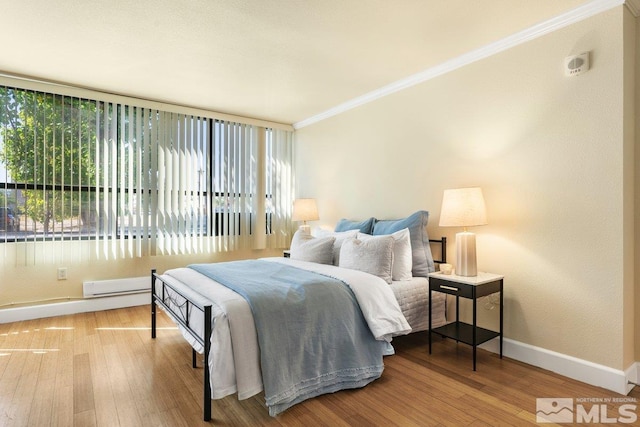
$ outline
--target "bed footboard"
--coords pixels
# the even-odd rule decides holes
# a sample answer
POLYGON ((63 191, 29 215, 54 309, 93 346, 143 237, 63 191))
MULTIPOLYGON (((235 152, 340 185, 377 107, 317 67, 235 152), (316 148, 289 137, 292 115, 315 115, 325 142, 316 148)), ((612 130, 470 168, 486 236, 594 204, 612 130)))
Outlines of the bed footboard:
MULTIPOLYGON (((211 395, 209 357, 211 343, 212 321, 211 305, 201 305, 191 301, 186 297, 177 289, 164 281, 156 273, 156 269, 151 269, 151 335, 152 339, 156 339, 156 314, 157 306, 159 305, 198 342, 203 346, 204 350, 203 418, 205 422, 211 420, 211 395), (204 315, 204 324, 203 326, 204 336, 202 337, 190 327, 189 314, 194 309, 200 310, 204 315), (173 293, 181 296, 185 301, 184 303, 178 303, 169 295, 168 288, 173 293), (171 301, 176 307, 172 306, 171 301)), ((195 349, 192 349, 192 367, 197 368, 197 358, 195 349)))

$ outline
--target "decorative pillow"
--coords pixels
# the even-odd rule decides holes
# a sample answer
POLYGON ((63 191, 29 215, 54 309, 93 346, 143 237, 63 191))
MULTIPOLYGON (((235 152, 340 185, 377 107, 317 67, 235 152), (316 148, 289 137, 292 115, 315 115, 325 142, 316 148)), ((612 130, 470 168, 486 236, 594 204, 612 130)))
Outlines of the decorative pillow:
POLYGON ((290 254, 291 259, 313 262, 323 264, 332 264, 333 258, 333 248, 335 241, 335 237, 330 237, 316 238, 305 232, 298 230, 294 235, 291 243, 290 254))
POLYGON ((392 279, 393 249, 394 242, 392 236, 384 236, 384 237, 361 240, 354 238, 347 239, 342 245, 340 256, 340 267, 363 271, 380 277, 391 285, 392 279))
MULTIPOLYGON (((390 235, 394 239, 393 254, 392 280, 397 281, 410 280, 412 277, 412 251, 410 239, 410 233, 408 228, 405 228, 390 235)), ((361 234, 357 237, 362 240, 379 238, 380 237, 361 234)))
POLYGON ((375 218, 372 217, 363 221, 356 221, 344 219, 339 220, 335 228, 335 232, 341 232, 351 230, 358 230, 362 233, 368 234, 372 234, 375 218))
POLYGON ((335 237, 335 240, 333 248, 333 265, 339 266, 339 262, 340 254, 341 247, 344 241, 349 238, 354 238, 358 235, 358 230, 352 230, 340 232, 334 232, 321 229, 316 230, 316 237, 335 237))
POLYGON ((435 271, 428 235, 426 230, 429 214, 427 211, 418 211, 405 219, 393 220, 379 220, 375 222, 373 230, 373 235, 386 235, 391 234, 405 228, 409 229, 412 252, 412 272, 413 276, 418 276, 427 277, 429 272, 435 271))

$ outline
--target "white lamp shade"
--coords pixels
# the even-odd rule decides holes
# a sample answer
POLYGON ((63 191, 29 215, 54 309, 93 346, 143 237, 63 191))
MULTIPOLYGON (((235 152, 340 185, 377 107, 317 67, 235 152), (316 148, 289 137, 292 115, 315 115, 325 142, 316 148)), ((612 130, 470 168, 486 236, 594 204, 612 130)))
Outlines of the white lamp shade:
POLYGON ((305 198, 301 199, 295 199, 293 207, 292 221, 312 221, 319 220, 319 217, 317 207, 316 200, 311 198, 305 198))
POLYGON ((444 227, 449 226, 465 227, 483 225, 487 224, 486 208, 481 188, 477 187, 470 188, 450 189, 444 191, 442 206, 439 225, 444 227))

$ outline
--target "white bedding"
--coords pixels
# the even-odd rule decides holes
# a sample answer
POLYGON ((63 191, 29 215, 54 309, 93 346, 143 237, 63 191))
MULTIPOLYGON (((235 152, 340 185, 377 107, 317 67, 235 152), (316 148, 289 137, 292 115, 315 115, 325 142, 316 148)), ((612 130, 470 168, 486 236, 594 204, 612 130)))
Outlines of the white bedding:
MULTIPOLYGON (((237 392, 239 399, 246 399, 262 391, 262 385, 257 338, 250 308, 245 299, 237 293, 189 268, 177 268, 166 272, 161 276, 162 280, 174 286, 191 299, 195 297, 197 302, 203 305, 212 304, 212 330, 209 366, 211 375, 211 399, 219 399, 237 392), (201 293, 208 287, 209 298, 205 298, 201 293), (182 284, 189 284, 188 288, 182 284), (230 339, 234 333, 234 340, 230 339)), ((203 337, 203 313, 198 310, 192 310, 189 314, 190 326, 199 336, 203 337)), ((204 349, 187 331, 180 327, 183 336, 197 352, 203 353, 204 349)), ((180 296, 173 294, 173 304, 170 304, 174 310, 185 301, 180 296)))
MULTIPOLYGON (((391 287, 394 294, 404 315, 412 329, 412 332, 424 331, 428 330, 429 302, 428 298, 429 292, 428 279, 423 277, 414 277, 409 280, 399 281, 393 281, 391 287)), ((434 291, 433 296, 434 300, 432 306, 432 327, 438 327, 446 324, 446 294, 434 291)))
MULTIPOLYGON (((178 268, 167 271, 161 278, 170 284, 175 285, 183 292, 186 287, 180 283, 188 284, 187 297, 195 299, 201 303, 209 300, 212 305, 213 327, 212 331, 210 361, 212 399, 218 399, 237 392, 239 399, 245 399, 262 391, 262 377, 260 371, 259 351, 253 318, 249 305, 243 297, 222 285, 189 268, 178 268)), ((363 272, 326 265, 293 260, 285 258, 268 258, 269 261, 284 263, 337 278, 350 285, 372 332, 377 339, 391 341, 392 336, 409 333, 411 329, 403 315, 391 289, 384 280, 363 272)), ((202 313, 194 309, 189 316, 189 321, 192 328, 202 336, 202 313)), ((203 348, 190 334, 183 330, 183 335, 196 351, 202 352, 203 348)), ((179 306, 185 300, 174 294, 173 307, 179 306)))

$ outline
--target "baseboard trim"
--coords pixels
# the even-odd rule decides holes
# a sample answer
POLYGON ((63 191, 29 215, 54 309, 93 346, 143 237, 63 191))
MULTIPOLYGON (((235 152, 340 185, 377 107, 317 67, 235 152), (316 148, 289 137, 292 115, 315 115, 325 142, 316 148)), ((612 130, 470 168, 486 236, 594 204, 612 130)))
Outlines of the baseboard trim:
MULTIPOLYGON (((503 355, 516 360, 557 373, 564 376, 625 395, 632 389, 633 385, 627 382, 631 381, 639 384, 637 380, 640 373, 640 362, 634 363, 624 371, 615 369, 571 356, 538 347, 504 337, 503 342, 503 355)), ((497 338, 479 346, 484 349, 499 354, 499 342, 497 338)))
POLYGON ((79 313, 99 311, 150 304, 150 292, 143 293, 99 298, 93 298, 50 304, 10 308, 0 310, 0 323, 7 323, 34 319, 66 315, 79 313))

